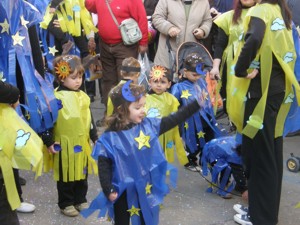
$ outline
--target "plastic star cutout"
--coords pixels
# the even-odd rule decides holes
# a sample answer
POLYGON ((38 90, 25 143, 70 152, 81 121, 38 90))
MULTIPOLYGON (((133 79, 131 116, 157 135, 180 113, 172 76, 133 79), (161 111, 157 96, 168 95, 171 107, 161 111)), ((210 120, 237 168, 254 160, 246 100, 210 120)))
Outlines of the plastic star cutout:
POLYGON ((15 35, 12 35, 13 41, 14 39, 13 44, 14 46, 18 44, 22 46, 23 46, 22 41, 26 38, 24 36, 20 36, 18 31, 15 35))
POLYGON ((197 133, 198 138, 204 138, 205 133, 201 131, 197 133))
POLYGON ((179 97, 188 99, 190 97, 188 96, 192 96, 189 92, 189 90, 183 90, 181 96, 179 97))
POLYGON ((21 22, 22 26, 23 26, 27 29, 28 29, 27 26, 27 25, 29 22, 30 21, 26 21, 24 18, 24 16, 21 16, 20 20, 21 18, 21 22))
POLYGON ((158 66, 153 66, 151 71, 150 74, 150 78, 154 80, 155 81, 159 80, 163 78, 163 76, 165 76, 167 71, 166 70, 164 67, 157 65, 158 66))
POLYGON ((185 122, 184 127, 187 131, 188 128, 189 127, 187 122, 185 122))
POLYGON ((139 137, 133 139, 138 142, 139 145, 138 148, 140 151, 142 147, 145 146, 149 148, 150 148, 149 139, 150 141, 150 136, 146 136, 143 132, 144 131, 140 131, 140 133, 139 137))
POLYGON ((3 23, 0 23, 0 25, 2 28, 1 34, 2 33, 7 32, 9 35, 9 25, 6 19, 5 19, 3 23))
POLYGON ((126 210, 130 213, 130 216, 132 216, 136 214, 137 216, 141 216, 139 214, 140 209, 139 208, 135 208, 135 207, 136 206, 132 205, 131 209, 126 210))
POLYGON ((153 185, 150 185, 148 182, 145 188, 146 192, 146 194, 151 194, 151 189, 153 185))
POLYGON ((49 47, 49 53, 53 55, 54 57, 55 55, 55 53, 59 51, 55 48, 55 46, 52 47, 49 47))

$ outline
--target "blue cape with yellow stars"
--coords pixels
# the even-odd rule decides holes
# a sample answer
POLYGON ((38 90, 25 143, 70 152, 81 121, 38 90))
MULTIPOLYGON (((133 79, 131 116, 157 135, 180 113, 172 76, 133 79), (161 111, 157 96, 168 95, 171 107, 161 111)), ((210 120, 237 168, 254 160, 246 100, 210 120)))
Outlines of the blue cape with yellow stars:
MULTIPOLYGON (((158 138, 161 120, 156 118, 144 118, 144 120, 130 129, 116 132, 112 131, 104 132, 97 142, 92 155, 96 160, 100 156, 111 159, 113 171, 112 183, 117 191, 120 197, 125 190, 127 192, 128 212, 130 213, 132 225, 140 225, 140 210, 142 212, 146 225, 155 225, 159 223, 159 208, 163 201, 164 196, 169 193, 169 188, 166 182, 166 177, 167 171, 171 169, 170 179, 175 187, 177 175, 173 168, 170 168, 166 160, 158 138)), ((82 212, 83 216, 88 216, 96 210, 100 209, 99 217, 104 217, 108 209, 108 216, 114 219, 113 210, 113 204, 101 192, 91 204, 89 209, 82 212)))
MULTIPOLYGON (((201 95, 205 97, 205 102, 204 106, 196 113, 191 117, 186 120, 185 123, 181 124, 180 127, 182 137, 185 143, 188 147, 191 153, 197 152, 198 148, 197 144, 199 139, 200 147, 201 149, 205 144, 205 134, 203 129, 203 125, 201 119, 205 121, 213 131, 215 135, 215 138, 221 136, 221 132, 217 126, 217 122, 214 115, 213 109, 206 86, 206 83, 204 79, 201 78, 197 81, 197 85, 199 85, 202 91, 201 95)), ((184 80, 184 81, 177 83, 172 87, 171 92, 179 101, 181 106, 184 106, 196 99, 199 94, 200 93, 196 93, 194 86, 195 84, 188 80, 184 80)))

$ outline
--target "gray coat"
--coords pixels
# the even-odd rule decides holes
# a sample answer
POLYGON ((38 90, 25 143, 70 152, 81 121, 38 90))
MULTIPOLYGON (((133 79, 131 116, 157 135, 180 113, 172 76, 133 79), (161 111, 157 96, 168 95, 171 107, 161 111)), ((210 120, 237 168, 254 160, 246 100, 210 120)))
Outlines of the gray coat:
POLYGON ((212 19, 210 13, 210 8, 208 0, 193 0, 190 10, 188 18, 186 16, 184 4, 181 0, 159 0, 154 13, 152 17, 153 23, 156 29, 160 32, 159 43, 156 55, 154 60, 154 64, 164 66, 171 69, 168 50, 166 43, 167 38, 169 29, 174 26, 179 28, 181 31, 178 37, 170 38, 170 43, 173 51, 177 51, 177 49, 181 43, 188 41, 197 41, 193 34, 193 30, 197 28, 201 28, 205 33, 205 37, 207 37, 210 31, 212 24, 212 19))

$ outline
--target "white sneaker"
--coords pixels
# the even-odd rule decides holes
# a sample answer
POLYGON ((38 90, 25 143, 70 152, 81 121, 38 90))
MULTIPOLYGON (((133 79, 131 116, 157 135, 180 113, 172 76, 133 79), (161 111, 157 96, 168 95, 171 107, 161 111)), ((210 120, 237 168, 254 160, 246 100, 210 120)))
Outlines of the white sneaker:
POLYGON ((19 212, 24 213, 29 213, 34 212, 35 208, 36 209, 35 205, 29 203, 23 202, 22 201, 20 207, 16 209, 18 213, 19 212))
POLYGON ((253 225, 248 216, 249 215, 245 215, 238 214, 234 215, 234 221, 238 223, 238 224, 245 225, 253 225))
POLYGON ((234 210, 239 214, 243 215, 247 215, 248 213, 248 207, 246 207, 240 204, 235 204, 233 207, 234 210))

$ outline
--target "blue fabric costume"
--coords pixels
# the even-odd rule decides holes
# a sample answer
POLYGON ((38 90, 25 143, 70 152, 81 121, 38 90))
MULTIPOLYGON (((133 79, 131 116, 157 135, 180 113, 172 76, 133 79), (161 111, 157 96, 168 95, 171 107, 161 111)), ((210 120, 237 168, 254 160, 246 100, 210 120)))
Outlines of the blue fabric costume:
MULTIPOLYGON (((204 79, 200 78, 197 83, 205 96, 205 106, 182 124, 180 126, 181 135, 185 143, 188 147, 192 154, 198 150, 197 144, 199 139, 201 149, 205 144, 205 134, 203 130, 203 126, 201 120, 201 118, 206 122, 213 131, 215 135, 215 138, 221 136, 221 132, 217 126, 217 122, 215 118, 212 105, 206 87, 206 83, 204 79)), ((185 80, 176 84, 172 86, 171 92, 178 100, 181 106, 184 106, 196 99, 196 96, 200 94, 196 92, 194 86, 195 84, 188 80, 185 80)))
MULTIPOLYGON (((241 156, 239 156, 235 150, 237 146, 236 137, 234 136, 227 136, 225 137, 221 137, 210 141, 204 146, 201 160, 202 162, 203 175, 206 176, 208 175, 208 167, 213 165, 210 169, 212 181, 213 184, 217 184, 219 185, 220 189, 217 190, 217 193, 222 196, 226 196, 227 192, 231 192, 235 185, 235 181, 228 187, 225 192, 227 182, 231 174, 231 170, 230 163, 233 163, 237 165, 242 165, 242 161, 241 156), (218 184, 218 179, 220 174, 224 169, 224 173, 222 179, 219 184, 218 184)), ((213 192, 213 185, 207 189, 207 192, 213 192)))
MULTIPOLYGON (((112 161, 113 175, 112 182, 120 197, 125 190, 127 193, 128 211, 130 212, 132 225, 140 225, 140 216, 139 211, 142 210, 143 215, 146 225, 155 225, 159 224, 159 206, 163 201, 164 196, 170 191, 165 181, 167 170, 170 169, 166 160, 158 138, 160 129, 161 119, 153 118, 144 118, 143 122, 127 130, 116 131, 108 131, 103 133, 96 143, 92 156, 96 159, 100 156, 108 158, 112 161)), ((114 218, 113 211, 113 205, 101 192, 98 196, 91 204, 89 209, 82 212, 83 216, 88 216, 96 210, 100 208, 100 217, 104 216, 108 210, 109 217, 114 218)), ((171 174, 171 181, 176 181, 176 173, 171 174)))

